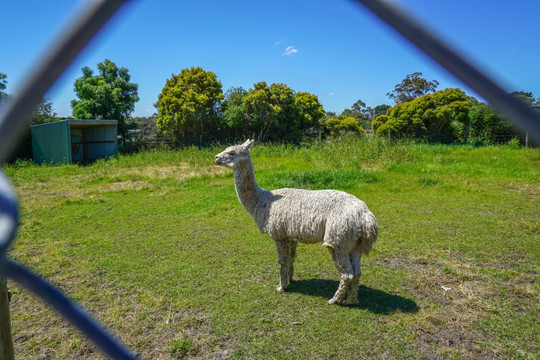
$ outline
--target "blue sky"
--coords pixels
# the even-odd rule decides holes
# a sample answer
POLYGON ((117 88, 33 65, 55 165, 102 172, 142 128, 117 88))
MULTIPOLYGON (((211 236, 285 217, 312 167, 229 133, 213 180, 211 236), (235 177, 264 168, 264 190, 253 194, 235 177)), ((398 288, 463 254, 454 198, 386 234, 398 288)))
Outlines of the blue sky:
MULTIPOLYGON (((475 94, 356 3, 348 0, 201 1, 135 0, 127 4, 120 13, 77 59, 46 96, 52 99, 54 109, 59 116, 71 116, 70 101, 75 98, 72 85, 85 65, 95 69, 97 64, 107 58, 128 69, 133 81, 139 85, 139 98, 133 116, 148 116, 156 111, 153 106, 167 79, 185 68, 196 66, 215 73, 222 84, 224 92, 231 87, 251 88, 255 82, 284 83, 296 91, 307 91, 318 96, 326 111, 340 112, 360 99, 370 106, 393 104, 386 94, 408 74, 421 71, 426 79, 440 81, 439 89, 458 86, 471 95, 475 94)), ((391 0, 448 41, 510 91, 517 90, 529 91, 540 98, 540 2, 529 0, 469 0, 465 1, 421 0, 391 0)), ((24 0, 0 0, 1 18, 0 73, 6 73, 8 82, 7 92, 16 93, 24 78, 67 26, 72 18, 91 1, 56 0, 52 1, 24 0)))

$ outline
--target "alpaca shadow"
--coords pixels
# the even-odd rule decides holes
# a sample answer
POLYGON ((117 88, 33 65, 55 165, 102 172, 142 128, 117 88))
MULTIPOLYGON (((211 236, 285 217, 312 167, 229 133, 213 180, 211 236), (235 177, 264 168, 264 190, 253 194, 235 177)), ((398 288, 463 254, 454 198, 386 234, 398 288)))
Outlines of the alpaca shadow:
MULTIPOLYGON (((386 292, 360 285, 359 290, 359 304, 356 306, 352 306, 360 309, 364 309, 374 313, 387 315, 399 311, 405 313, 416 313, 419 309, 415 301, 403 297, 398 295, 393 295, 386 292)), ((329 300, 333 296, 340 282, 333 280, 313 279, 307 280, 298 280, 289 285, 286 291, 315 296, 319 296, 329 300)))

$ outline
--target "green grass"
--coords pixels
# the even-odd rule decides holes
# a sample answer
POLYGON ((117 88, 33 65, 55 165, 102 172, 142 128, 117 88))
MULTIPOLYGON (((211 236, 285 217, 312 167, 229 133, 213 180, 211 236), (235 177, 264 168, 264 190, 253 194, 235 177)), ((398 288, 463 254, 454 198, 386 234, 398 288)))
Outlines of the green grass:
MULTIPOLYGON (((284 295, 275 291, 279 275, 276 250, 271 239, 260 232, 236 199, 231 171, 212 164, 214 157, 222 148, 144 153, 100 161, 87 166, 37 166, 24 162, 4 167, 19 193, 22 216, 20 230, 9 256, 38 272, 83 305, 142 357, 150 359, 214 358, 253 359, 500 358, 539 359, 540 299, 540 152, 531 149, 391 143, 387 141, 346 139, 332 142, 317 142, 304 147, 256 144, 252 151, 258 183, 263 187, 334 188, 344 190, 364 200, 378 219, 381 234, 370 256, 364 258, 359 307, 326 305, 336 289, 339 277, 327 251, 318 245, 299 245, 295 271, 296 281, 284 295)), ((87 359, 102 358, 97 349, 45 304, 11 281, 13 334, 17 358, 78 358, 87 359)))

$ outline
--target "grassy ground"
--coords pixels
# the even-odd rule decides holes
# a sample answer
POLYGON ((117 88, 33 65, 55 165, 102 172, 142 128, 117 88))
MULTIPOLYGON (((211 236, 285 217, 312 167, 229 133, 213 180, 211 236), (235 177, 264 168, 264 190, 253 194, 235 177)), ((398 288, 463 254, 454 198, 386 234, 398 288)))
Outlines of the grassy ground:
MULTIPOLYGON (((536 150, 495 147, 432 146, 348 139, 301 148, 255 145, 252 151, 258 182, 264 188, 293 187, 342 189, 364 200, 378 219, 381 234, 370 256, 364 258, 359 307, 331 306, 325 304, 337 288, 338 274, 325 248, 315 245, 299 245, 295 271, 296 281, 284 295, 274 290, 280 276, 273 241, 258 231, 255 224, 236 199, 231 171, 211 164, 220 148, 203 150, 189 149, 176 152, 151 152, 100 161, 85 167, 74 165, 52 167, 17 164, 3 168, 16 187, 21 202, 22 222, 11 256, 55 283, 92 313, 144 359, 192 358, 343 359, 406 358, 540 358, 540 241, 540 153, 536 150)), ((97 350, 57 314, 22 288, 11 282, 13 331, 17 359, 103 358, 97 350)))

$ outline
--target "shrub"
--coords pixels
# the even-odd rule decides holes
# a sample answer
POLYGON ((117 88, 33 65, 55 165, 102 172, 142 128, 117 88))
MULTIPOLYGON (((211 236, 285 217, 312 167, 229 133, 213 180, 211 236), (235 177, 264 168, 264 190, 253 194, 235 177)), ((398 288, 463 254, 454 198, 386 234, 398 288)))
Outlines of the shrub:
POLYGON ((336 136, 341 135, 347 133, 352 133, 360 135, 364 135, 367 131, 361 127, 357 119, 352 117, 339 117, 332 117, 327 119, 325 125, 325 129, 328 134, 332 136, 336 136))

